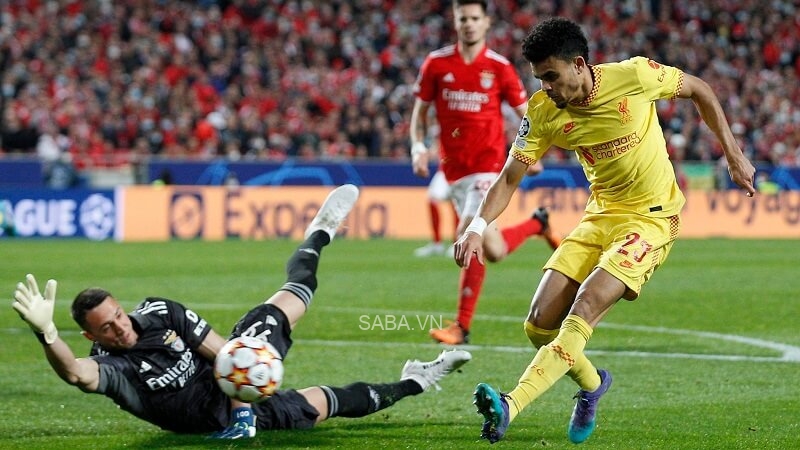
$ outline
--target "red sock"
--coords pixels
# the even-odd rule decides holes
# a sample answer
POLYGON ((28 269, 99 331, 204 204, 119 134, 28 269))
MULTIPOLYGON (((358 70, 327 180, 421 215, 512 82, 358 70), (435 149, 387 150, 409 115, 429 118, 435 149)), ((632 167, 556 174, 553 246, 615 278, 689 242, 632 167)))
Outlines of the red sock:
POLYGON ((434 201, 429 201, 428 205, 429 207, 431 223, 431 229, 433 238, 433 242, 441 242, 440 221, 441 221, 439 209, 437 205, 434 201))
POLYGON ((471 262, 469 268, 461 270, 461 274, 459 282, 459 292, 458 313, 457 320, 462 329, 469 330, 480 294, 486 271, 485 265, 480 264, 474 256, 471 262))
POLYGON ((542 225, 540 221, 533 218, 529 218, 520 224, 502 229, 501 233, 505 242, 506 242, 508 255, 515 250, 529 237, 541 233, 542 229, 542 225))

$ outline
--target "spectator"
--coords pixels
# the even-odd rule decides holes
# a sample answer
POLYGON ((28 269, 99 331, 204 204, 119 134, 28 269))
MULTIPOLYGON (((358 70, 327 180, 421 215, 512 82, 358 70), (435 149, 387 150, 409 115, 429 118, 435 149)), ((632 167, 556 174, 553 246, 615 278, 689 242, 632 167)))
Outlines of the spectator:
MULTIPOLYGON (((118 150, 131 151, 145 137, 151 157, 207 159, 229 152, 228 141, 238 139, 241 158, 260 159, 325 156, 330 146, 338 147, 338 131, 344 130, 355 149, 342 158, 408 158, 407 130, 412 100, 410 89, 425 54, 454 40, 449 2, 422 0, 388 2, 212 1, 89 1, 55 0, 51 2, 16 1, 0 3, 0 88, 3 123, 0 133, 3 152, 32 153, 46 123, 53 122, 68 141, 76 168, 125 164, 130 158, 116 158, 118 150), (214 141, 199 139, 193 133, 215 111, 228 119, 214 141)), ((757 163, 800 165, 800 28, 795 1, 775 0, 766 9, 761 2, 645 1, 635 2, 523 2, 494 0, 490 13, 498 19, 487 37, 487 45, 514 62, 530 93, 540 88, 522 59, 519 41, 532 25, 553 14, 576 18, 592 40, 591 59, 598 62, 621 59, 631 54, 648 54, 667 64, 683 67, 712 82, 732 120, 743 125, 743 147, 757 163)), ((716 161, 722 153, 692 107, 660 102, 661 126, 686 137, 685 161, 716 161)), ((572 153, 552 151, 549 160, 568 161, 572 153)))
POLYGON ((23 121, 17 113, 8 108, 3 116, 3 122, 0 128, 0 142, 2 142, 3 148, 6 152, 19 153, 31 153, 35 148, 39 139, 38 133, 36 129, 23 121))
POLYGON ((52 189, 61 190, 77 187, 80 185, 81 179, 72 162, 71 153, 64 153, 56 159, 45 164, 45 184, 52 189))

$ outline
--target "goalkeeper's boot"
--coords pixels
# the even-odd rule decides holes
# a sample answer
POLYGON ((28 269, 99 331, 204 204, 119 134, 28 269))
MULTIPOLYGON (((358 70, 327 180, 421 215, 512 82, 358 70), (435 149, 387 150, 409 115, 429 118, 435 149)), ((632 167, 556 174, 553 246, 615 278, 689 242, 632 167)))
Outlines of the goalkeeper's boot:
POLYGON ((505 395, 497 392, 494 388, 485 383, 479 383, 474 393, 474 399, 473 403, 477 408, 477 412, 483 416, 484 422, 482 426, 481 435, 481 439, 488 439, 490 443, 494 444, 503 438, 509 425, 510 419, 508 401, 505 395))
POLYGON ((549 223, 549 211, 544 207, 539 207, 532 213, 531 217, 540 222, 542 228, 539 233, 547 242, 550 247, 554 250, 560 245, 561 239, 553 230, 549 223))
POLYGON ((238 407, 231 410, 231 420, 228 427, 209 436, 211 439, 226 439, 230 440, 247 438, 251 438, 255 437, 256 433, 255 415, 250 407, 238 407))
POLYGON ((458 369, 472 359, 471 354, 463 350, 444 350, 436 359, 426 362, 422 362, 418 360, 408 360, 403 367, 401 375, 401 380, 410 379, 416 381, 425 390, 431 386, 435 386, 436 390, 441 389, 438 383, 444 376, 458 369))
POLYGON ((351 184, 345 184, 331 191, 313 219, 306 229, 304 236, 307 239, 310 235, 316 231, 321 230, 328 234, 331 242, 335 236, 338 229, 347 216, 357 200, 359 195, 359 191, 357 187, 351 184))
POLYGON ((601 379, 601 385, 594 391, 590 392, 583 390, 579 390, 574 397, 577 401, 571 417, 568 429, 568 435, 571 442, 576 443, 582 443, 591 435, 595 428, 597 407, 599 400, 608 390, 612 383, 612 378, 610 372, 600 369, 597 372, 601 379))
POLYGON ((435 340, 443 344, 450 345, 459 345, 469 343, 469 332, 463 328, 461 326, 456 320, 444 328, 440 329, 436 328, 429 330, 429 335, 435 340))

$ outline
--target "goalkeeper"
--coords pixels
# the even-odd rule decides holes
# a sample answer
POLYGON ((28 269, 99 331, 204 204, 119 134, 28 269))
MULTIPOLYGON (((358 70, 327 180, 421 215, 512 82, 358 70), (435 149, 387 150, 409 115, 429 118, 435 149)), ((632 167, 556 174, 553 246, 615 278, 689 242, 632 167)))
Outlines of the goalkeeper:
MULTIPOLYGON (((89 357, 77 359, 68 345, 60 339, 53 318, 57 282, 49 279, 42 295, 33 274, 16 286, 13 307, 32 329, 40 341, 50 365, 62 379, 85 392, 103 394, 130 413, 165 430, 180 433, 210 433, 213 437, 227 439, 253 437, 258 429, 305 429, 331 417, 361 417, 383 409, 406 397, 419 394, 471 358, 468 352, 460 350, 444 351, 435 360, 424 363, 416 360, 406 362, 398 382, 380 384, 357 382, 344 387, 316 386, 298 390, 282 390, 262 402, 251 405, 235 402, 223 393, 213 377, 213 360, 226 341, 198 314, 171 299, 148 297, 127 315, 112 294, 100 288, 89 288, 79 293, 72 304, 72 317, 80 325, 83 335, 94 342, 89 357)), ((243 316, 234 327, 231 337, 241 335, 254 336, 270 342, 285 357, 292 344, 291 331, 307 309, 317 286, 316 273, 321 251, 330 242, 357 199, 359 190, 351 185, 344 185, 331 192, 305 233, 305 239, 287 262, 287 281, 275 294, 243 316)))

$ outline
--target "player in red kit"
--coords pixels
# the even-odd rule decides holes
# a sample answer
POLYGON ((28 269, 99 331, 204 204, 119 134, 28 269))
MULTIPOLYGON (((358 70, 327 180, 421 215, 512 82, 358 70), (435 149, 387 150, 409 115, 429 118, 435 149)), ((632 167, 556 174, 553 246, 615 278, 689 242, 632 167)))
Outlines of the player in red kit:
MULTIPOLYGON (((453 4, 454 22, 458 37, 458 43, 431 52, 424 61, 414 87, 416 98, 411 118, 410 134, 413 171, 419 177, 429 177, 429 155, 424 140, 428 126, 428 112, 433 105, 440 130, 439 137, 440 166, 451 188, 451 197, 459 217, 458 235, 470 223, 489 186, 497 176, 506 160, 508 147, 505 137, 505 123, 501 108, 504 101, 512 106, 520 118, 525 114, 527 102, 527 92, 512 64, 503 56, 486 47, 486 36, 491 23, 485 1, 456 0, 453 4)), ((524 222, 501 230, 492 222, 484 235, 484 256, 491 262, 501 261, 532 235, 542 235, 554 249, 560 240, 553 235, 548 225, 548 212, 540 207, 524 222)), ((485 265, 472 264, 461 270, 457 320, 445 329, 430 329, 430 335, 437 341, 451 345, 467 343, 472 319, 485 276, 485 265)), ((542 165, 532 167, 531 175, 541 171, 542 165)))

